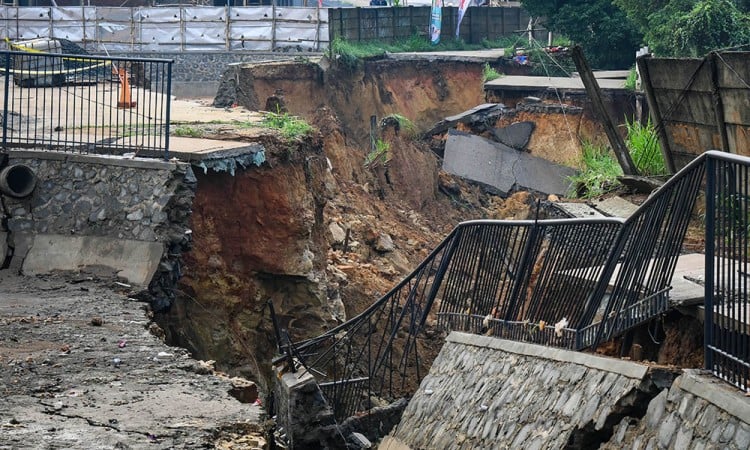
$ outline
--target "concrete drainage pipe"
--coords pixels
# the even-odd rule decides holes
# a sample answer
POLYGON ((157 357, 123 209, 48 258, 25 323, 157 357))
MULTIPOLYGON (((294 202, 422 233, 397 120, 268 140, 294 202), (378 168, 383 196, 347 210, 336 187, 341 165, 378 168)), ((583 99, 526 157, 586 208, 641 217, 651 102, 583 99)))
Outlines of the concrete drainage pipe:
POLYGON ((36 185, 37 179, 32 169, 25 165, 19 164, 7 166, 0 171, 0 192, 9 196, 16 198, 23 198, 29 196, 33 191, 36 185))

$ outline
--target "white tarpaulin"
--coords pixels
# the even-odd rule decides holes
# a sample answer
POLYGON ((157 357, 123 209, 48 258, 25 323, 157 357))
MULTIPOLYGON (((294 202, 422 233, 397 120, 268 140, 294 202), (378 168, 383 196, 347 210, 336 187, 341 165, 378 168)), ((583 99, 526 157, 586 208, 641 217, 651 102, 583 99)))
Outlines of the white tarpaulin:
POLYGON ((317 30, 314 28, 299 26, 297 24, 289 23, 282 24, 277 24, 276 33, 276 40, 279 41, 297 42, 304 41, 315 41, 317 34, 317 30))
POLYGON ((201 8, 189 7, 183 9, 183 17, 186 22, 191 22, 195 21, 200 22, 226 22, 226 9, 223 7, 205 7, 201 8))
POLYGON ((230 40, 265 40, 270 41, 272 38, 272 29, 266 25, 262 24, 236 24, 236 23, 231 26, 230 40))
POLYGON ((273 8, 271 7, 246 7, 242 8, 238 7, 233 7, 230 12, 230 21, 266 21, 271 19, 273 8))
POLYGON ((91 21, 96 20, 96 7, 61 7, 57 8, 51 8, 51 17, 53 21, 91 21))
POLYGON ((210 28, 212 29, 193 27, 186 27, 185 34, 186 42, 190 42, 192 44, 204 45, 205 44, 220 44, 225 45, 226 37, 223 33, 223 29, 210 28))
POLYGON ((308 49, 324 49, 327 45, 328 32, 327 21, 327 9, 278 7, 176 7, 149 7, 129 8, 107 7, 0 7, 0 34, 12 40, 21 40, 45 37, 67 39, 85 47, 111 51, 177 51, 226 50, 270 51, 279 46, 297 45, 308 49))
POLYGON ((15 8, 14 12, 11 16, 11 18, 16 18, 20 20, 49 20, 50 16, 50 8, 48 7, 41 8, 37 7, 22 7, 20 8, 15 8))
POLYGON ((181 8, 137 8, 134 13, 134 20, 140 21, 143 23, 179 23, 181 20, 181 8))

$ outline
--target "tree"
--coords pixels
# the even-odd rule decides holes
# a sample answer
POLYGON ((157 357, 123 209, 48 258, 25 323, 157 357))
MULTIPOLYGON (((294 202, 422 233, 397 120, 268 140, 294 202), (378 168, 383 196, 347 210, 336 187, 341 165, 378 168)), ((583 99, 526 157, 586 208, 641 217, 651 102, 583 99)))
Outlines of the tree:
POLYGON ((628 68, 633 65, 635 52, 643 40, 637 28, 628 18, 622 9, 615 6, 611 0, 522 0, 521 4, 532 16, 545 17, 548 29, 563 34, 582 47, 591 66, 600 69, 619 69, 628 68))
POLYGON ((662 0, 651 3, 638 0, 612 0, 616 5, 623 10, 631 21, 636 24, 643 33, 645 41, 658 56, 703 56, 712 50, 750 44, 750 0, 662 0))

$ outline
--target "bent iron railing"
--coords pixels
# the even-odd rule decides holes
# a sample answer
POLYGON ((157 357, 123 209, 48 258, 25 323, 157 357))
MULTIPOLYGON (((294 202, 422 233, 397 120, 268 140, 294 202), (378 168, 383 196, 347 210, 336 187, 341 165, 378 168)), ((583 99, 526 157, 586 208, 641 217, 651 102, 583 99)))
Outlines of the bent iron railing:
POLYGON ((708 159, 706 190, 706 259, 704 321, 705 349, 705 366, 717 376, 746 391, 750 391, 750 305, 748 301, 748 288, 750 284, 750 269, 747 256, 750 251, 750 159, 722 153, 708 159))
MULTIPOLYGON (((473 221, 461 223, 410 275, 361 314, 322 335, 294 345, 294 349, 299 359, 325 387, 323 391, 339 419, 370 408, 373 403, 409 395, 414 392, 443 342, 435 334, 445 331, 457 330, 578 350, 593 347, 667 311, 670 285, 685 233, 704 179, 707 160, 723 159, 725 154, 709 152, 685 167, 656 192, 628 219, 565 219, 534 221, 473 221)), ((721 339, 727 340, 737 347, 739 339, 733 335, 721 339)), ((747 336, 739 347, 747 349, 747 336)))
POLYGON ((140 156, 161 156, 168 159, 172 60, 125 58, 38 52, 32 48, 24 51, 5 51, 0 54, 0 63, 4 77, 2 127, 2 147, 31 147, 39 149, 81 153, 112 154, 136 153, 140 156))

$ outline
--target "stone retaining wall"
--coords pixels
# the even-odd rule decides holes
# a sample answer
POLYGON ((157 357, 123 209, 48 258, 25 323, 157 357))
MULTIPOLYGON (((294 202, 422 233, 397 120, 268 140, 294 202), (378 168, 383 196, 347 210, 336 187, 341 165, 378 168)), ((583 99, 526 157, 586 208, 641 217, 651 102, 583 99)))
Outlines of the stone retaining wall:
POLYGON ((711 448, 750 449, 750 399, 737 389, 707 374, 694 370, 677 371, 583 353, 454 332, 448 338, 444 347, 406 409, 398 426, 381 444, 380 448, 399 449, 473 449, 477 448, 572 449, 698 449, 711 448))
MULTIPOLYGON (((36 173, 37 185, 31 196, 21 199, 3 196, 5 231, 10 235, 14 251, 13 262, 17 267, 32 244, 34 236, 51 236, 49 246, 62 241, 58 237, 72 236, 92 238, 81 241, 89 253, 96 253, 98 245, 106 241, 95 241, 93 237, 154 244, 159 243, 163 248, 154 265, 159 270, 151 282, 150 289, 155 296, 167 302, 171 294, 170 287, 180 274, 180 254, 190 246, 190 233, 188 227, 196 181, 189 164, 150 159, 114 157, 36 151, 10 151, 10 164, 24 164, 36 173)), ((121 261, 125 265, 138 265, 145 261, 121 261)))
POLYGON ((738 390, 708 374, 693 370, 686 370, 673 384, 668 390, 664 390, 650 402, 646 415, 639 421, 634 421, 630 418, 625 418, 617 425, 610 441, 600 448, 613 450, 622 448, 643 449, 702 449, 711 448, 734 449, 750 449, 750 399, 738 390))
POLYGON ((137 52, 120 53, 115 56, 129 57, 169 59, 174 61, 172 69, 172 94, 178 97, 213 97, 216 93, 221 78, 228 65, 238 63, 290 60, 298 56, 308 57, 316 54, 308 52, 242 52, 236 51, 192 52, 137 52))
POLYGON ((392 437, 413 449, 539 448, 590 447, 596 443, 584 437, 605 432, 640 400, 639 392, 654 391, 648 386, 647 367, 632 363, 546 347, 454 332, 449 337, 427 376, 408 406, 392 437))

